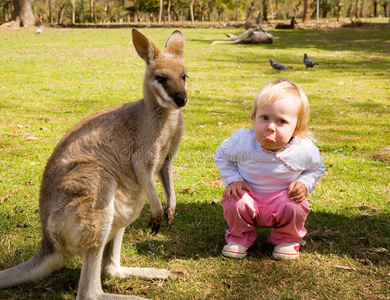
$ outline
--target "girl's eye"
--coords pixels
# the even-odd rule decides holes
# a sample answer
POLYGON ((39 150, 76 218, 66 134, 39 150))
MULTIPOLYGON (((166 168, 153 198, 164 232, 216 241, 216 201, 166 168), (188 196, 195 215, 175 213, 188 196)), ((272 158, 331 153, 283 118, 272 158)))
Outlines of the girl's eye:
POLYGON ((284 120, 283 119, 279 120, 280 123, 283 124, 288 123, 284 120))
POLYGON ((259 117, 263 120, 269 120, 268 116, 263 115, 264 116, 259 117))

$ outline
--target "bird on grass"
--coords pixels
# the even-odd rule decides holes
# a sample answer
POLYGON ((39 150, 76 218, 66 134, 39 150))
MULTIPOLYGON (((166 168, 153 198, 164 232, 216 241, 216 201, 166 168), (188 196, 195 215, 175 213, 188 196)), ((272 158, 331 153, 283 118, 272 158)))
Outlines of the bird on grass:
POLYGON ((319 65, 319 63, 315 62, 309 58, 308 57, 306 53, 304 55, 304 63, 306 66, 306 71, 308 67, 312 68, 316 65, 319 65))
POLYGON ((37 34, 41 34, 43 30, 43 26, 41 26, 34 32, 37 34))
POLYGON ((277 70, 277 71, 279 74, 280 70, 293 69, 293 68, 287 65, 285 65, 281 63, 274 61, 271 59, 270 58, 270 63, 273 69, 277 70))

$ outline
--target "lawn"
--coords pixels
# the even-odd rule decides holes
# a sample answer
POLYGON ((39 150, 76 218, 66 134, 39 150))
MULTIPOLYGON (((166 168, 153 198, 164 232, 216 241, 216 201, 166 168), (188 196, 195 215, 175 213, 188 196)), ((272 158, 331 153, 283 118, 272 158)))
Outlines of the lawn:
MULTIPOLYGON (((228 40, 224 33, 241 34, 243 29, 186 29, 181 29, 186 38, 185 56, 188 73, 189 104, 184 108, 186 124, 180 150, 174 163, 174 174, 177 203, 175 223, 169 233, 164 228, 154 237, 146 227, 151 217, 147 203, 141 215, 126 231, 122 248, 122 265, 162 268, 180 271, 183 275, 175 279, 148 281, 135 278, 103 280, 103 289, 110 293, 134 295, 154 299, 390 299, 390 28, 355 28, 295 30, 291 31, 271 30, 276 39, 276 44, 252 45, 210 45, 213 40, 228 40), (223 189, 213 158, 217 146, 239 128, 252 126, 249 116, 253 100, 261 85, 278 77, 286 77, 299 85, 306 91, 311 107, 310 126, 328 169, 309 198, 311 209, 306 225, 309 232, 298 261, 278 261, 271 258, 272 246, 267 243, 268 229, 258 229, 257 243, 249 251, 248 257, 242 260, 227 259, 220 255, 224 242, 224 232, 227 228, 219 202, 223 189), (279 74, 268 64, 270 58, 294 67, 279 74), (304 70, 303 53, 321 64, 312 70, 304 70)), ((132 44, 130 29, 45 29, 43 35, 35 35, 33 29, 0 31, 0 270, 11 267, 31 257, 39 248, 41 232, 38 210, 39 186, 45 164, 57 142, 73 124, 95 111, 142 98, 144 63, 137 55, 132 44)), ((81 258, 75 258, 48 277, 31 284, 0 290, 0 299, 72 299, 76 297, 81 258)), ((142 29, 161 49, 172 30, 165 28, 142 29)))

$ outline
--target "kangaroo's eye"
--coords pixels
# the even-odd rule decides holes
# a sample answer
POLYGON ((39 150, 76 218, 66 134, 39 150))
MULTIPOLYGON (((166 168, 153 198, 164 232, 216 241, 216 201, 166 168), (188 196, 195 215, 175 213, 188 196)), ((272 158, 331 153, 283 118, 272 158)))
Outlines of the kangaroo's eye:
POLYGON ((190 78, 186 75, 183 75, 182 77, 183 81, 186 81, 188 79, 186 78, 190 78))
POLYGON ((156 75, 155 79, 161 84, 164 84, 167 80, 166 76, 162 75, 156 75))

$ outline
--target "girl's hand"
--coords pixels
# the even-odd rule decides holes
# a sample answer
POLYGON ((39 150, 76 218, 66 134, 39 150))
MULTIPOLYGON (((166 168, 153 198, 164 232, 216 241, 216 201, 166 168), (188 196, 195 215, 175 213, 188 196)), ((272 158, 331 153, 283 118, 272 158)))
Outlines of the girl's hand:
POLYGON ((289 186, 288 190, 288 194, 290 198, 292 201, 301 202, 304 200, 307 194, 307 190, 306 185, 301 182, 297 181, 293 181, 289 186))
POLYGON ((243 181, 237 181, 239 182, 234 182, 228 185, 225 190, 223 194, 223 197, 226 198, 231 199, 231 195, 237 200, 239 200, 244 195, 244 191, 248 191, 251 195, 253 192, 252 188, 246 183, 243 181))

